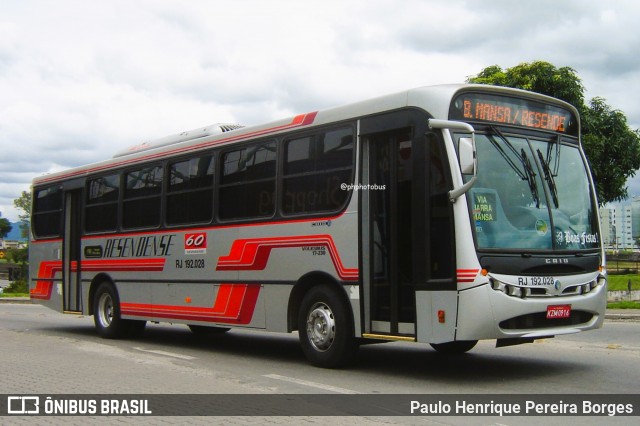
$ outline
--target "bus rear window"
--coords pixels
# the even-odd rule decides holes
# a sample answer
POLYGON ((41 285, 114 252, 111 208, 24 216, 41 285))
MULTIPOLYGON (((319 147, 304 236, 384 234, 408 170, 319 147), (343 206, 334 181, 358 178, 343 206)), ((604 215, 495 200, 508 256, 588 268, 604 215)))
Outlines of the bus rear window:
POLYGON ((33 231, 36 237, 41 238, 51 238, 60 237, 62 230, 62 190, 58 187, 51 187, 46 189, 36 190, 33 205, 33 231))

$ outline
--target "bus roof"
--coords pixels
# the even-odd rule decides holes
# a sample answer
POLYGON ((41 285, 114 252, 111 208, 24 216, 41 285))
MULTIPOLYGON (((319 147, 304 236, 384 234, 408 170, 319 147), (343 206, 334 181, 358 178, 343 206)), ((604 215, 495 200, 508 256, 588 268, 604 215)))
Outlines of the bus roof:
POLYGON ((106 172, 113 169, 135 165, 143 162, 158 161, 174 156, 256 138, 275 135, 297 129, 302 129, 408 107, 422 108, 435 118, 448 119, 450 101, 461 91, 473 91, 506 93, 511 92, 515 95, 554 104, 577 112, 573 107, 566 103, 544 95, 517 89, 485 85, 459 84, 449 84, 420 87, 342 106, 297 115, 293 117, 260 125, 244 127, 236 125, 217 124, 185 132, 153 141, 146 142, 133 148, 131 152, 123 151, 116 153, 114 157, 100 162, 86 165, 38 177, 33 180, 33 186, 45 185, 70 179, 80 179, 90 174, 106 172))

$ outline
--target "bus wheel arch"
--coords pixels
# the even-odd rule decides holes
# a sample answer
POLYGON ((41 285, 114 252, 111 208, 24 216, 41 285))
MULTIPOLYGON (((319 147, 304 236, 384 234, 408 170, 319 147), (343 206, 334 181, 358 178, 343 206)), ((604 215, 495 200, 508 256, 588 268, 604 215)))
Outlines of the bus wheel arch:
POLYGON ((100 284, 107 282, 115 286, 112 279, 108 274, 104 273, 100 273, 94 277, 91 283, 89 291, 88 302, 88 314, 93 316, 94 312, 94 300, 96 291, 100 284))
MULTIPOLYGON (((358 347, 354 332, 354 321, 351 306, 345 291, 334 279, 328 281, 324 279, 319 282, 315 279, 307 278, 307 283, 300 287, 305 291, 293 293, 290 302, 294 302, 298 329, 301 347, 308 360, 314 365, 325 368, 335 368, 344 366, 352 359, 358 347)), ((313 278, 321 278, 320 275, 313 278)))
POLYGON ((298 330, 298 317, 302 301, 308 291, 309 291, 315 286, 325 285, 334 288, 338 292, 342 291, 346 299, 347 297, 346 293, 335 279, 325 272, 315 271, 303 275, 297 282, 292 290, 289 299, 287 311, 287 321, 288 331, 290 332, 298 330))

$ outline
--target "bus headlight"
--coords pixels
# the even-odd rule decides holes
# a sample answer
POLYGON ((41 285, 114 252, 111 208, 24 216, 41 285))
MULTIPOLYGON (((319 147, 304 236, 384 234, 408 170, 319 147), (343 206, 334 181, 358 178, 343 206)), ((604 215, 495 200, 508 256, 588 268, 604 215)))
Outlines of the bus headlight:
POLYGON ((493 289, 493 290, 501 292, 508 296, 520 298, 524 298, 531 295, 530 289, 500 282, 500 281, 495 279, 491 279, 490 283, 493 289))

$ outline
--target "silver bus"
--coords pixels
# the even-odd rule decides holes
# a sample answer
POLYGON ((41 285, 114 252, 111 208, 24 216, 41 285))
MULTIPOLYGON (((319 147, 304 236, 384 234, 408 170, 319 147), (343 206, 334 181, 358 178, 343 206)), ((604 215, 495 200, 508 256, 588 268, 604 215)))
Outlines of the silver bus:
POLYGON ((579 115, 574 107, 556 99, 524 91, 481 85, 443 85, 414 89, 340 107, 307 113, 260 126, 214 125, 141 144, 104 161, 36 178, 33 182, 32 240, 30 246, 31 299, 59 312, 93 316, 99 335, 110 339, 142 332, 147 321, 187 324, 194 333, 214 334, 240 328, 299 334, 302 350, 313 365, 336 368, 351 360, 359 344, 368 340, 428 343, 438 351, 451 354, 467 352, 481 339, 494 339, 499 347, 602 327, 604 318, 607 282, 595 189, 581 144, 579 115))

